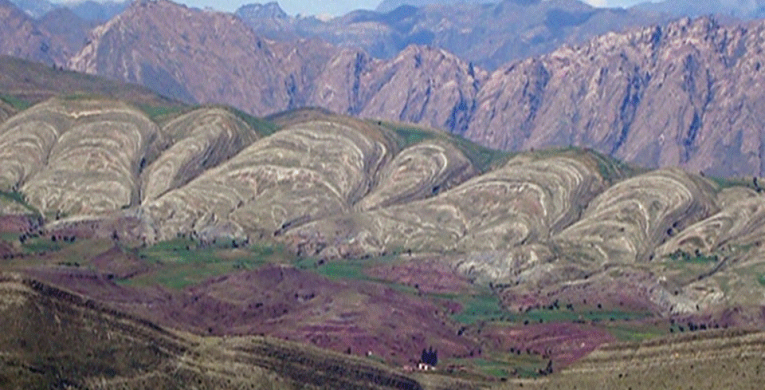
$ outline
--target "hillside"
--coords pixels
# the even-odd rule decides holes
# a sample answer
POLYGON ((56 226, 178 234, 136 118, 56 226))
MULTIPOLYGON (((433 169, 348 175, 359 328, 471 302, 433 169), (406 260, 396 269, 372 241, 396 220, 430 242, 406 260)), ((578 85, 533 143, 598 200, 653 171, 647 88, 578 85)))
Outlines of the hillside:
POLYGON ((189 102, 230 104, 257 115, 264 115, 306 104, 306 97, 313 88, 312 82, 335 51, 329 45, 316 41, 303 41, 292 44, 278 44, 259 37, 232 15, 193 9, 164 0, 148 2, 135 2, 123 13, 92 31, 90 43, 69 60, 69 67, 75 70, 141 84, 170 97, 189 102))
POLYGON ((0 339, 4 352, 0 362, 0 383, 9 388, 36 388, 54 386, 66 388, 100 388, 104 389, 133 388, 169 389, 193 385, 208 388, 294 389, 298 388, 321 389, 424 389, 417 381, 398 374, 382 365, 274 339, 259 337, 243 337, 233 338, 199 337, 167 330, 152 323, 99 305, 82 297, 38 281, 11 274, 1 274, 0 291, 3 333, 0 339))
MULTIPOLYGON (((2 170, 0 231, 2 270, 22 275, 3 278, 5 310, 22 310, 6 317, 7 344, 26 339, 26 320, 57 331, 33 345, 16 346, 1 370, 34 367, 23 375, 5 375, 5 383, 121 383, 133 383, 142 388, 189 383, 271 383, 275 386, 386 386, 393 388, 465 388, 501 378, 515 378, 533 388, 580 377, 581 364, 607 376, 617 368, 581 359, 599 347, 617 340, 642 340, 679 332, 762 325, 762 262, 760 241, 762 197, 757 183, 714 180, 675 169, 644 171, 588 150, 570 148, 507 155, 437 131, 395 123, 359 120, 318 110, 293 110, 260 121, 219 106, 190 108, 167 115, 157 122, 129 104, 95 97, 57 97, 17 112, 0 126, 2 170), (438 348, 444 377, 396 371, 389 367, 412 369, 421 348, 438 348), (128 366, 105 360, 100 333, 123 340, 116 350, 132 350, 128 366), (32 360, 52 350, 69 351, 61 363, 39 367, 32 360), (95 377, 76 368, 96 364, 95 377), (303 348, 291 342, 310 344, 331 352, 303 348), (550 370, 563 374, 531 380, 550 370), (149 342, 161 349, 140 349, 149 342)), ((633 347, 608 347, 602 353, 624 355, 633 347)), ((655 354, 625 358, 649 362, 655 354)))
MULTIPOLYGON (((292 110, 259 119, 225 106, 188 106, 157 96, 139 87, 9 59, 6 85, 15 88, 2 92, 0 140, 0 266, 4 307, 9 354, 0 363, 0 384, 13 388, 61 384, 170 388, 193 382, 212 387, 259 385, 287 388, 369 387, 442 389, 485 388, 507 382, 531 387, 590 380, 579 371, 597 349, 629 361, 619 366, 600 365, 599 379, 619 370, 651 363, 656 353, 623 358, 634 346, 608 346, 617 341, 663 340, 679 332, 714 338, 715 329, 763 326, 762 190, 759 180, 721 179, 673 168, 651 170, 632 166, 589 149, 573 148, 510 153, 488 149, 449 133, 405 123, 358 119, 319 109, 292 110), (414 368, 429 347, 438 352, 437 372, 424 373, 414 368), (34 359, 61 350, 69 355, 43 364, 34 359), (43 333, 42 328, 55 330, 34 344, 25 332, 43 333), (105 358, 107 349, 126 358, 115 361, 105 358)), ((442 51, 411 49, 412 62, 396 65, 416 69, 414 58, 440 58, 445 66, 455 66, 442 51)), ((736 334, 724 337, 737 349, 736 334)))
POLYGON ((761 333, 727 331, 630 345, 616 345, 608 347, 594 353, 579 364, 556 375, 546 384, 525 383, 533 389, 620 388, 644 389, 673 388, 691 386, 695 389, 746 389, 758 387, 760 379, 757 373, 761 368, 763 357, 763 337, 761 333))
POLYGON ((318 111, 301 111, 272 118, 278 125, 252 121, 224 109, 201 108, 158 125, 139 110, 106 99, 52 99, 18 113, 0 126, 0 148, 3 154, 2 191, 18 191, 31 208, 46 216, 67 216, 47 228, 92 237, 114 237, 150 245, 184 236, 204 242, 281 242, 299 256, 314 256, 326 260, 380 256, 393 253, 441 253, 444 264, 479 282, 509 286, 500 293, 510 302, 520 294, 535 302, 572 291, 557 291, 554 283, 580 283, 586 289, 592 277, 605 278, 596 288, 630 282, 641 295, 633 298, 644 307, 666 313, 688 313, 701 309, 718 310, 730 303, 760 302, 746 291, 759 283, 756 277, 745 277, 745 270, 760 264, 753 238, 759 229, 757 184, 730 188, 700 175, 669 168, 644 173, 591 151, 573 149, 506 156, 432 131, 358 120, 318 111), (745 203, 751 211, 751 218, 724 229, 715 228, 745 203), (698 258, 700 267, 675 268, 676 261, 698 258), (611 267, 625 267, 633 270, 614 277, 611 267), (724 280, 743 278, 734 290, 724 280), (701 274, 698 280, 687 279, 687 272, 701 274), (714 267, 708 274, 703 264, 714 267), (282 129, 272 134, 273 125, 282 129))
POLYGON ((60 48, 52 42, 51 37, 41 30, 33 19, 7 0, 0 0, 0 18, 3 22, 0 28, 0 54, 23 58, 50 65, 62 63, 64 59, 61 55, 60 48))
POLYGON ((556 145, 578 145, 594 147, 602 152, 645 166, 681 166, 687 169, 719 175, 761 175, 763 168, 759 151, 761 147, 757 90, 740 86, 761 84, 760 71, 763 23, 755 22, 747 26, 722 27, 709 17, 692 21, 687 19, 661 27, 646 28, 626 34, 608 34, 579 47, 561 49, 549 55, 512 64, 489 77, 479 94, 467 137, 482 143, 510 149, 523 149, 556 145), (502 111, 496 109, 502 106, 517 107, 502 111))
POLYGON ((171 110, 183 107, 182 103, 169 99, 141 86, 65 70, 57 69, 37 63, 9 56, 0 56, 0 98, 4 105, 14 106, 18 110, 27 108, 31 105, 42 102, 56 96, 92 96, 105 97, 130 103, 147 109, 160 108, 171 110))

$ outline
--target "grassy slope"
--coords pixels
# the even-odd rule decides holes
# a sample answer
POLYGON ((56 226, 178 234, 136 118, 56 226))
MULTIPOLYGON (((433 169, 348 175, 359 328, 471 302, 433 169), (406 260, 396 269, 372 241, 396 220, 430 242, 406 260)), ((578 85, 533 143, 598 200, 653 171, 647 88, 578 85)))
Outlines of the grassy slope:
POLYGON ((153 324, 98 305, 79 296, 30 279, 23 279, 10 274, 0 274, 0 311, 4 312, 0 319, 4 331, 0 338, 0 385, 4 388, 40 388, 52 386, 56 388, 88 388, 99 382, 99 388, 186 388, 191 382, 202 388, 220 388, 289 389, 297 387, 312 389, 422 389, 420 384, 381 365, 365 360, 292 343, 260 337, 221 338, 202 338, 168 331, 153 324))
MULTIPOLYGON (((742 331, 714 331, 629 344, 617 344, 603 348, 569 368, 542 381, 526 382, 523 388, 542 389, 589 389, 593 388, 612 389, 728 389, 753 389, 762 387, 762 373, 765 367, 765 334, 742 331)), ((514 384, 496 388, 509 389, 518 387, 514 384)))

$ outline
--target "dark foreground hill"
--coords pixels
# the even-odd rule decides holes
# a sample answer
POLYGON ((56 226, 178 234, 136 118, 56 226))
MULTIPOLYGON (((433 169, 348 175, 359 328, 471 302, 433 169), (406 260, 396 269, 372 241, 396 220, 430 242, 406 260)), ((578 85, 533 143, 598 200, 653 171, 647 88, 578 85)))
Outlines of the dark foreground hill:
POLYGON ((279 340, 261 337, 243 337, 233 338, 199 337, 164 329, 150 322, 104 307, 93 301, 38 281, 11 274, 1 274, 0 279, 0 323, 4 329, 0 341, 3 351, 0 361, 0 384, 7 389, 35 388, 164 389, 180 388, 253 389, 383 389, 417 390, 425 388, 416 381, 379 364, 279 340))

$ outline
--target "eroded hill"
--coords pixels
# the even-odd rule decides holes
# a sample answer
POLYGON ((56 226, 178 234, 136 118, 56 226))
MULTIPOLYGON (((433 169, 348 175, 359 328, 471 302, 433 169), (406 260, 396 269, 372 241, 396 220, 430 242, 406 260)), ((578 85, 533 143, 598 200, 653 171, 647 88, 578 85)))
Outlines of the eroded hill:
MULTIPOLYGON (((261 120, 224 107, 151 106, 77 95, 49 99, 26 108, 18 97, 0 126, 0 211, 0 255, 3 269, 83 295, 107 308, 198 336, 269 335, 410 368, 422 348, 436 346, 450 374, 466 380, 536 376, 551 360, 555 370, 566 367, 603 344, 630 337, 651 337, 692 330, 761 325, 765 266, 761 261, 762 189, 758 179, 715 179, 673 168, 650 171, 633 167, 588 149, 555 149, 515 154, 493 151, 439 131, 398 123, 360 120, 320 110, 290 111, 261 120)), ((31 374, 23 380, 49 380, 31 374)))
POLYGON ((2 190, 28 203, 4 206, 19 213, 33 209, 48 220, 47 231, 73 232, 84 237, 114 237, 149 245, 182 237, 211 242, 230 242, 242 246, 262 242, 279 242, 298 255, 330 260, 401 254, 441 254, 442 263, 475 280, 500 286, 509 305, 527 307, 519 295, 538 303, 559 296, 574 299, 576 289, 557 289, 562 282, 586 290, 625 283, 634 286, 637 305, 664 313, 686 313, 724 308, 731 304, 760 303, 762 298, 752 291, 760 285, 759 273, 746 274, 759 268, 759 182, 734 186, 675 169, 642 172, 591 151, 574 149, 506 155, 431 130, 353 119, 315 110, 296 111, 271 118, 277 125, 257 122, 220 107, 199 108, 155 124, 143 111, 104 99, 51 99, 14 115, 0 126, 2 190))

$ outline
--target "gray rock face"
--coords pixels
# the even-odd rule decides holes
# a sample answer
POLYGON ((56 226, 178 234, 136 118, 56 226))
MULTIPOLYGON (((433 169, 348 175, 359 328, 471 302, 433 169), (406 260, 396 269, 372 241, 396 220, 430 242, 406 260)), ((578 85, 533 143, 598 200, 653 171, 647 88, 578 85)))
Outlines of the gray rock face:
POLYGON ((605 153, 649 167, 676 166, 718 175, 759 175, 765 172, 762 156, 763 100, 760 87, 765 80, 761 71, 765 58, 762 54, 764 23, 758 22, 745 26, 723 27, 707 17, 693 21, 686 19, 661 27, 646 28, 624 34, 607 34, 578 47, 565 47, 548 55, 511 64, 491 75, 480 91, 466 136, 483 144, 508 149, 523 149, 556 145, 579 145, 593 147, 605 153))
POLYGON ((95 30, 90 44, 68 62, 75 69, 140 83, 188 101, 227 103, 261 116, 296 107, 314 106, 363 117, 420 123, 463 135, 488 147, 514 150, 571 145, 591 147, 598 151, 649 167, 677 166, 716 175, 760 175, 765 173, 765 162, 762 157, 763 99, 761 93, 765 23, 755 21, 748 25, 722 26, 709 18, 676 21, 665 26, 638 29, 627 33, 610 33, 578 46, 566 46, 550 54, 512 63, 490 73, 441 49, 412 45, 390 60, 377 60, 362 50, 338 49, 319 41, 300 41, 294 45, 261 39, 236 18, 222 14, 189 9, 164 1, 134 4, 127 12, 95 30), (196 27, 203 25, 215 27, 217 34, 196 27), (169 30, 166 19, 179 20, 169 30))

